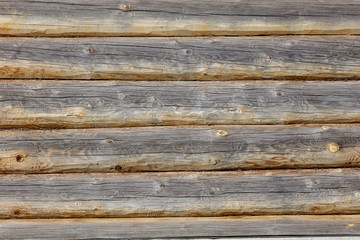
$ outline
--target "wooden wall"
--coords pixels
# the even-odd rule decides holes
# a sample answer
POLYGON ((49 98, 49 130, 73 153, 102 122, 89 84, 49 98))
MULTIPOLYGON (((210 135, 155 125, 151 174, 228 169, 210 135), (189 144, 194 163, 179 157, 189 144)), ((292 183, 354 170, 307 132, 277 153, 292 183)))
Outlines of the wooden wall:
POLYGON ((360 234, 360 30, 360 0, 229 0, 221 1, 129 0, 125 1, 105 0, 7 0, 0 3, 0 239, 237 239, 241 237, 285 237, 279 239, 356 239, 360 234))

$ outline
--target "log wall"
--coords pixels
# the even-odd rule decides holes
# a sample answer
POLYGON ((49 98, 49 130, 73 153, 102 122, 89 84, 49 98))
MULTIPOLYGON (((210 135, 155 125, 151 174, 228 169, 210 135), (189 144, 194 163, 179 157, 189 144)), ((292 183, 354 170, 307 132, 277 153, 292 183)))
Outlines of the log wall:
POLYGON ((0 239, 239 239, 307 239, 316 240, 333 239, 354 240, 360 236, 360 82, 360 2, 352 0, 255 0, 195 1, 156 0, 101 0, 0 0, 0 239))

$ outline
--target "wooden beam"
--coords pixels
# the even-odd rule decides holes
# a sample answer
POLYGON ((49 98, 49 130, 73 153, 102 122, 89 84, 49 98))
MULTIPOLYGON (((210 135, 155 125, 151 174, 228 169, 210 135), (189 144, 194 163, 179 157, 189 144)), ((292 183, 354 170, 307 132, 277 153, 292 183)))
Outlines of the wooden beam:
POLYGON ((315 82, 302 81, 298 82, 286 81, 202 82, 134 82, 112 81, 43 81, 5 80, 0 82, 0 128, 74 128, 148 126, 153 125, 180 125, 229 124, 276 124, 299 123, 352 123, 360 122, 360 83, 356 81, 338 82, 321 81, 315 82))
POLYGON ((240 37, 218 38, 87 38, 0 38, 0 78, 79 79, 116 79, 139 80, 230 80, 253 79, 356 79, 360 78, 360 36, 285 36, 283 37, 240 37))
POLYGON ((0 1, 0 35, 11 36, 188 36, 211 35, 256 35, 279 34, 360 34, 360 18, 358 13, 360 9, 360 3, 352 0, 335 0, 330 3, 317 0, 273 0, 251 1, 229 0, 225 2, 212 0, 204 0, 200 2, 196 2, 189 0, 178 1, 174 0, 156 0, 158 1, 130 0, 123 1, 111 0, 104 1, 98 0, 60 0, 56 1, 42 0, 37 1, 17 0, 17 1, 0 1))
POLYGON ((4 175, 0 175, 0 218, 75 218, 98 217, 171 217, 247 215, 270 215, 309 214, 360 214, 360 208, 359 196, 360 192, 360 169, 329 169, 327 170, 284 170, 233 172, 191 172, 169 173, 138 173, 106 174, 102 173, 82 174, 4 175))
POLYGON ((291 240, 295 239, 306 240, 355 240, 359 237, 340 237, 339 235, 350 236, 359 236, 360 232, 359 228, 360 222, 358 215, 343 215, 307 216, 302 215, 298 216, 279 216, 225 217, 201 218, 157 218, 87 219, 52 219, 20 220, 0 220, 0 231, 3 239, 110 239, 114 238, 119 239, 192 239, 196 238, 207 239, 221 239, 230 237, 282 236, 291 235, 296 237, 265 238, 268 240, 291 240), (324 236, 322 237, 309 237, 303 238, 300 236, 324 236))
POLYGON ((66 172, 102 172, 135 171, 174 171, 207 170, 257 169, 276 168, 346 167, 360 167, 360 125, 300 125, 282 126, 266 125, 258 126, 223 126, 201 127, 159 127, 108 129, 62 130, 34 130, 30 131, 8 130, 0 132, 0 173, 43 173, 66 172))

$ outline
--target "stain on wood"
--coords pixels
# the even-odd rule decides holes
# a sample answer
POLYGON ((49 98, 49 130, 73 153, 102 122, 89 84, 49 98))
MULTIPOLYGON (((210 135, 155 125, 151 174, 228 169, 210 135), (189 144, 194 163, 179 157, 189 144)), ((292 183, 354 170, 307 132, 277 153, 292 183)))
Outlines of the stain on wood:
POLYGON ((0 38, 0 78, 61 79, 115 79, 138 80, 229 80, 262 79, 360 79, 360 36, 283 36, 281 37, 255 37, 189 38, 140 38, 136 37, 110 38, 0 38))
POLYGON ((133 0, 120 1, 112 0, 103 1, 97 0, 83 0, 79 1, 71 0, 50 1, 46 0, 37 1, 17 0, 17 1, 0 1, 0 35, 7 36, 54 36, 58 37, 67 36, 188 36, 215 35, 257 35, 280 34, 360 34, 360 28, 360 2, 349 0, 325 2, 318 0, 299 0, 295 1, 285 0, 240 1, 236 0, 229 0, 225 2, 212 0, 205 0, 195 3, 190 0, 184 0, 180 2, 175 0, 159 0, 155 1, 133 0))
POLYGON ((67 239, 71 238, 78 239, 152 239, 156 238, 177 239, 190 239, 199 238, 214 239, 233 237, 278 236, 298 236, 295 238, 276 238, 276 240, 302 239, 303 240, 356 240, 356 238, 344 238, 340 237, 332 238, 333 235, 356 236, 360 236, 360 221, 358 215, 334 215, 314 216, 300 215, 298 216, 254 216, 232 217, 190 218, 192 217, 166 218, 125 218, 115 219, 111 218, 83 219, 44 219, 22 220, 0 220, 0 231, 4 239, 26 239, 30 236, 37 239, 67 239), (319 236, 319 235, 328 237, 311 238, 308 236, 319 236), (305 235, 308 238, 298 238, 305 235))
POLYGON ((113 81, 48 81, 2 80, 0 84, 0 128, 77 128, 100 127, 121 127, 173 125, 241 124, 337 123, 356 123, 360 121, 360 83, 356 81, 339 82, 319 81, 314 82, 308 81, 260 81, 228 82, 135 82, 113 81))
POLYGON ((0 175, 0 218, 65 218, 112 217, 173 217, 247 215, 269 215, 308 214, 312 215, 331 214, 360 214, 359 200, 360 190, 359 182, 360 176, 360 169, 336 169, 334 170, 300 170, 228 172, 134 173, 107 174, 101 173, 84 174, 0 175))
POLYGON ((68 172, 116 172, 139 171, 176 171, 209 170, 261 169, 330 167, 360 167, 360 125, 328 125, 329 130, 324 130, 321 125, 295 125, 283 126, 261 125, 190 127, 162 127, 91 129, 77 130, 34 130, 30 131, 10 130, 0 132, 0 173, 45 173, 68 172), (329 148, 333 143, 338 147, 337 151, 333 151, 329 148), (219 131, 227 133, 219 136, 219 131))

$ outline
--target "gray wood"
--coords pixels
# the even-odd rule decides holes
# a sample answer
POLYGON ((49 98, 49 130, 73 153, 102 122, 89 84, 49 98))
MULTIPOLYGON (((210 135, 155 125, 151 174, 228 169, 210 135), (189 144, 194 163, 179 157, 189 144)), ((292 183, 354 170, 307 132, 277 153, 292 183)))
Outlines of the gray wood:
POLYGON ((155 125, 228 124, 276 124, 299 123, 355 123, 360 121, 360 83, 356 81, 338 82, 321 81, 317 82, 267 81, 247 82, 134 82, 112 81, 42 81, 6 80, 0 82, 0 128, 73 128, 106 127, 143 126, 155 125))
POLYGON ((351 0, 333 0, 329 1, 313 0, 263 0, 259 1, 245 0, 228 0, 224 1, 206 0, 200 1, 184 0, 180 1, 172 0, 159 0, 155 1, 143 0, 128 0, 124 1, 110 0, 40 0, 36 1, 22 0, 13 1, 3 0, 0 3, 0 35, 27 36, 162 36, 232 35, 298 34, 360 34, 360 28, 360 2, 351 0))
POLYGON ((246 237, 240 239, 286 240, 356 240, 360 237, 339 237, 338 235, 351 236, 360 236, 360 221, 358 215, 345 215, 305 216, 301 215, 299 216, 280 216, 224 217, 202 218, 147 218, 115 219, 55 219, 33 220, 0 220, 0 232, 3 239, 120 239, 215 239, 226 239, 234 237, 246 237), (262 236, 283 236, 290 235, 298 237, 263 238, 262 236), (322 237, 301 237, 304 236, 314 236, 324 236, 322 237), (259 238, 247 238, 247 236, 257 237, 259 238), (336 237, 331 237, 331 235, 337 235, 336 237))
POLYGON ((343 167, 360 167, 360 125, 354 125, 294 125, 226 126, 198 127, 158 127, 107 129, 59 130, 34 130, 30 131, 8 130, 0 132, 0 173, 44 173, 69 172, 164 171, 217 170, 283 168, 343 167), (335 152, 331 152, 329 147, 335 143, 335 152), (336 146, 340 147, 336 153, 336 146))
POLYGON ((359 198, 360 194, 360 169, 329 169, 327 170, 301 170, 226 172, 191 172, 169 173, 100 173, 80 174, 0 175, 0 218, 69 218, 106 217, 170 217, 248 215, 299 214, 360 214, 359 198))
POLYGON ((87 38, 0 38, 0 78, 83 79, 117 79, 140 80, 226 80, 259 79, 360 79, 360 36, 306 36, 296 37, 284 36, 282 37, 240 37, 218 38, 87 38))

